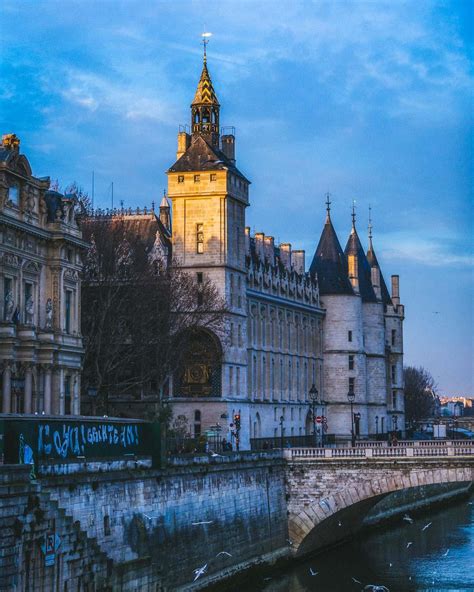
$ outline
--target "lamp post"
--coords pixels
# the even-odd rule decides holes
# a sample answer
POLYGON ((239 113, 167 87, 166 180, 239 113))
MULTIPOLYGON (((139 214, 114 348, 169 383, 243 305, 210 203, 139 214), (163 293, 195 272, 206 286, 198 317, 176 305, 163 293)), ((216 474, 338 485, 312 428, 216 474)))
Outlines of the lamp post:
POLYGON ((313 426, 313 432, 314 446, 317 447, 316 432, 316 415, 315 410, 318 399, 318 391, 313 383, 313 385, 309 391, 310 406, 311 410, 311 415, 313 426))
POLYGON ((355 429, 355 433, 354 436, 356 440, 360 433, 360 424, 361 414, 359 413, 355 413, 354 416, 355 429))
POLYGON ((354 425, 353 404, 355 400, 355 394, 353 391, 349 391, 347 395, 348 400, 349 400, 351 412, 351 441, 352 447, 355 447, 355 442, 354 425))
POLYGON ((321 432, 321 447, 324 447, 324 433, 327 428, 327 424, 326 411, 327 402, 323 400, 321 400, 321 404, 322 414, 321 412, 322 417, 321 432))
POLYGON ((281 439, 281 447, 283 451, 284 445, 284 436, 283 432, 284 428, 283 426, 284 422, 284 417, 282 414, 280 417, 280 421, 281 439))
POLYGON ((378 423, 379 419, 378 415, 375 416, 376 432, 376 439, 378 442, 378 423))

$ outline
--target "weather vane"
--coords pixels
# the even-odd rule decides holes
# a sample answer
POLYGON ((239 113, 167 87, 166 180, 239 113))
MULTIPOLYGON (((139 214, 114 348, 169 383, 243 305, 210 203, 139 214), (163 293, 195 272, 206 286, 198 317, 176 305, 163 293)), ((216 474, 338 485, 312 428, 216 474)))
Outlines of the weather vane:
POLYGON ((372 210, 370 203, 369 205, 369 220, 368 227, 369 239, 372 239, 372 225, 371 212, 371 208, 372 210))
POLYGON ((356 210, 355 203, 356 205, 356 201, 354 198, 352 208, 352 222, 354 228, 355 226, 356 214, 356 210))
POLYGON ((202 44, 203 42, 204 54, 204 62, 206 62, 207 61, 206 48, 210 38, 212 35, 212 33, 210 32, 205 32, 201 34, 201 36, 203 39, 202 44))

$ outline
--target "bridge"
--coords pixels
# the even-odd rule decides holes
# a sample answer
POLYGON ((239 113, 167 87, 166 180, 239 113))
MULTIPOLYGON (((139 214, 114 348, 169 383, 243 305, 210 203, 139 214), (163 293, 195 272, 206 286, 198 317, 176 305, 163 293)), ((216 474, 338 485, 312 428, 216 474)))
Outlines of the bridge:
POLYGON ((356 448, 297 448, 284 450, 284 456, 287 462, 286 475, 286 484, 288 515, 288 528, 293 554, 301 555, 343 539, 348 538, 360 528, 368 512, 387 495, 401 490, 437 484, 468 483, 474 481, 474 442, 458 441, 447 442, 428 441, 424 442, 403 442, 392 448, 385 443, 379 442, 358 443, 356 448))

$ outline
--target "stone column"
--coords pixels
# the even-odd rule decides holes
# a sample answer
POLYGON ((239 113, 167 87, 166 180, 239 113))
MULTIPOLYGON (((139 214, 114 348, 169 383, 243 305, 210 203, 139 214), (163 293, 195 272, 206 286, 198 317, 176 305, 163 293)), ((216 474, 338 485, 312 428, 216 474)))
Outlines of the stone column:
POLYGON ((33 368, 32 364, 28 363, 25 366, 25 372, 24 395, 24 413, 28 414, 32 413, 32 388, 33 382, 32 377, 33 368))
POLYGON ((76 415, 80 415, 80 386, 81 376, 79 372, 74 375, 73 382, 73 398, 72 403, 71 414, 76 415))
POLYGON ((52 369, 51 365, 47 364, 44 367, 44 402, 43 400, 44 410, 45 414, 51 414, 52 408, 51 409, 52 397, 52 369))
POLYGON ((3 398, 2 405, 2 413, 11 413, 11 364, 8 360, 4 363, 3 376, 3 385, 2 394, 3 398))
POLYGON ((57 369, 56 378, 57 391, 56 394, 56 402, 55 413, 62 416, 65 414, 65 395, 64 386, 65 388, 64 381, 64 368, 60 367, 57 369))

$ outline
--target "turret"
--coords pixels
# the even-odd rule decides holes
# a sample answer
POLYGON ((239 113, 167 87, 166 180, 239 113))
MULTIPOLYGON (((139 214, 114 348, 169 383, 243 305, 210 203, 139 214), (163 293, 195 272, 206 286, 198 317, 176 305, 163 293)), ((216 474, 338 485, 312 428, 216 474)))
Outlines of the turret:
POLYGON ((170 211, 170 206, 165 194, 164 193, 162 200, 160 204, 160 208, 159 218, 164 227, 168 230, 172 229, 171 228, 170 211))
POLYGON ((216 96, 208 70, 207 65, 206 44, 204 44, 203 68, 194 99, 191 105, 191 127, 193 139, 201 135, 212 147, 219 148, 219 117, 220 105, 216 96))

